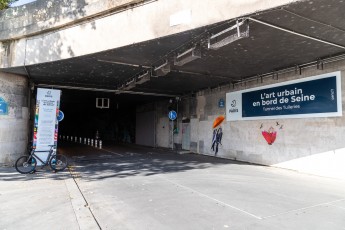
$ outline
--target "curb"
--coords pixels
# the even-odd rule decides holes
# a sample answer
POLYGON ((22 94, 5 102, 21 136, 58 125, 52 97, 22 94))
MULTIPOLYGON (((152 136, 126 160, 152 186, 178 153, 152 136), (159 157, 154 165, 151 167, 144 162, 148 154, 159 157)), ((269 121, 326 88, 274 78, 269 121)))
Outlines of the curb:
POLYGON ((80 190, 76 181, 70 168, 69 169, 69 178, 65 179, 65 184, 69 194, 71 203, 80 229, 83 230, 88 230, 101 229, 101 228, 95 218, 91 211, 90 207, 87 202, 85 198, 80 190))

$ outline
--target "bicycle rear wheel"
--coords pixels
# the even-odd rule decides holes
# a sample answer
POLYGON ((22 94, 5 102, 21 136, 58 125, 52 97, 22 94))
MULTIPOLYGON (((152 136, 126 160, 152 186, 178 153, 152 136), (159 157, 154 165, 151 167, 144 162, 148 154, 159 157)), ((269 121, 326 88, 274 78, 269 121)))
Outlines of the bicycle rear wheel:
POLYGON ((68 165, 67 158, 63 155, 59 154, 55 154, 57 155, 52 156, 49 163, 51 168, 55 171, 61 171, 65 169, 68 165))
POLYGON ((23 174, 27 174, 32 172, 35 171, 35 170, 37 163, 36 159, 34 157, 28 156, 20 156, 15 163, 15 167, 18 172, 23 174))

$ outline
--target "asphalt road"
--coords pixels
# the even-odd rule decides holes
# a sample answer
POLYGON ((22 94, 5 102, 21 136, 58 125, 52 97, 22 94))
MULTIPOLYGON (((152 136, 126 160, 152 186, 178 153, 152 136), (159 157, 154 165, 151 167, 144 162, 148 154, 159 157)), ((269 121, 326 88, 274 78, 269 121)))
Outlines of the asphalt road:
POLYGON ((103 229, 148 229, 152 230, 179 229, 266 229, 339 230, 345 230, 345 181, 309 175, 287 170, 244 163, 211 157, 192 154, 178 154, 163 150, 135 147, 125 147, 107 146, 101 150, 83 145, 67 145, 60 151, 74 159, 73 174, 81 192, 87 203, 97 224, 103 229))

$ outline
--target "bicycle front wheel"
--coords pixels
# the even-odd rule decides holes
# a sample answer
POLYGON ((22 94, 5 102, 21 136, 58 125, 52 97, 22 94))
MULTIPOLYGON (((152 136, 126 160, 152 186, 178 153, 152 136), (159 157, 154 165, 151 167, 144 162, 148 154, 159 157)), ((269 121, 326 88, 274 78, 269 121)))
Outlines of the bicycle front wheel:
POLYGON ((68 165, 67 158, 63 155, 59 154, 55 154, 57 155, 52 156, 49 163, 51 168, 55 171, 61 171, 65 169, 68 165))
POLYGON ((15 167, 18 172, 23 174, 27 174, 33 172, 35 170, 37 163, 36 159, 34 157, 28 156, 21 156, 23 157, 19 157, 15 163, 15 167))

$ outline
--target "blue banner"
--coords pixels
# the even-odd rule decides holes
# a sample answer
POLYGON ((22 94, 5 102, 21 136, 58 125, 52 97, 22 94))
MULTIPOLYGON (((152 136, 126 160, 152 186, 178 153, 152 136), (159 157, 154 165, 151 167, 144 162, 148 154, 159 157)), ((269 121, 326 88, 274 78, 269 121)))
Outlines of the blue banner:
POLYGON ((282 116, 294 118, 303 117, 317 117, 338 116, 342 116, 341 99, 341 82, 340 71, 328 74, 291 81, 253 89, 230 93, 227 96, 227 100, 232 101, 231 105, 227 106, 227 114, 228 120, 276 119, 282 116), (234 107, 234 100, 238 105, 234 107))
POLYGON ((294 84, 282 86, 245 93, 242 94, 242 117, 270 116, 275 115, 307 114, 310 113, 322 113, 337 112, 337 99, 335 95, 337 94, 336 83, 336 77, 332 75, 332 77, 294 84))

